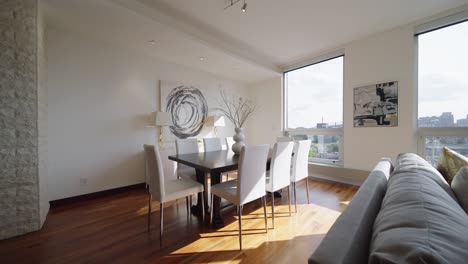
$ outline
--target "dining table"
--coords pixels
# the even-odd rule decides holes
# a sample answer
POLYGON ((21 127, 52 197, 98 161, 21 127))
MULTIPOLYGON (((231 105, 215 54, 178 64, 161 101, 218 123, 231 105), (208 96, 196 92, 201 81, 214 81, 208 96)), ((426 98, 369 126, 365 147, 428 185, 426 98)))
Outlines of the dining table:
MULTIPOLYGON (((204 185, 205 189, 205 211, 213 210, 213 219, 212 224, 214 228, 219 228, 224 226, 224 220, 221 214, 221 199, 215 196, 213 202, 213 208, 209 208, 208 203, 208 193, 209 187, 207 183, 207 177, 209 176, 211 185, 219 184, 221 181, 221 174, 238 170, 239 158, 241 157, 230 150, 222 150, 220 151, 203 152, 168 156, 168 159, 194 168, 196 172, 196 180, 204 185)), ((201 193, 198 194, 197 204, 192 208, 192 212, 201 215, 202 209, 201 200, 201 193)), ((269 163, 268 161, 265 165, 268 167, 269 163)))

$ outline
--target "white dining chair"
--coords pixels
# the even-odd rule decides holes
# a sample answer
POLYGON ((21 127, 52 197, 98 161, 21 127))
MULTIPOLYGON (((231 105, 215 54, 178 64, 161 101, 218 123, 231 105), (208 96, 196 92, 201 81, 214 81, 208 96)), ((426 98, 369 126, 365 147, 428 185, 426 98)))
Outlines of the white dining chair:
POLYGON ((234 137, 227 137, 225 138, 226 144, 226 149, 230 151, 232 151, 232 147, 235 143, 234 139, 232 138, 234 137))
POLYGON ((205 215, 203 194, 204 190, 204 186, 198 182, 185 178, 170 180, 165 179, 163 166, 159 150, 157 146, 144 144, 144 146, 146 165, 147 166, 146 170, 149 176, 149 191, 147 225, 148 232, 150 231, 151 219, 151 204, 153 200, 160 202, 160 239, 162 243, 163 231, 163 204, 166 202, 179 199, 185 197, 187 204, 187 212, 189 218, 190 216, 190 211, 189 196, 191 204, 191 196, 202 192, 202 218, 204 222, 205 215))
MULTIPOLYGON (((286 187, 290 187, 290 181, 291 159, 293 148, 293 142, 276 142, 273 148, 270 166, 270 170, 267 172, 266 183, 266 191, 271 192, 272 220, 272 225, 274 229, 274 192, 278 191, 286 187)), ((291 215, 291 199, 290 194, 291 192, 289 188, 288 192, 289 210, 289 215, 291 215)))
POLYGON ((220 151, 222 150, 222 146, 221 139, 219 138, 203 138, 204 147, 204 151, 207 152, 216 151, 220 151))
MULTIPOLYGON (((225 138, 226 150, 231 151, 232 151, 232 146, 233 146, 235 142, 233 138, 234 137, 227 137, 225 138)), ((226 179, 226 181, 229 180, 230 177, 236 177, 237 172, 236 171, 232 171, 234 172, 225 173, 226 179)))
MULTIPOLYGON (((199 149, 197 139, 195 138, 189 138, 185 139, 180 139, 176 140, 176 154, 178 155, 194 153, 199 153, 199 149)), ((183 177, 184 178, 196 179, 196 172, 194 168, 180 163, 178 163, 177 166, 177 174, 179 178, 183 177)))
POLYGON ((210 221, 212 221, 213 215, 213 201, 214 195, 223 198, 232 203, 238 206, 239 239, 239 246, 242 251, 242 210, 244 205, 259 198, 262 198, 264 212, 265 226, 266 233, 268 232, 267 227, 266 205, 265 182, 267 158, 268 158, 269 145, 251 145, 242 147, 239 159, 238 174, 237 180, 233 180, 214 185, 211 188, 211 210, 210 221))
POLYGON ((302 140, 294 142, 294 154, 292 163, 291 178, 290 178, 294 192, 295 210, 297 214, 297 202, 296 187, 296 183, 301 180, 306 179, 307 202, 310 203, 309 191, 308 174, 308 160, 309 152, 311 145, 311 140, 302 140))

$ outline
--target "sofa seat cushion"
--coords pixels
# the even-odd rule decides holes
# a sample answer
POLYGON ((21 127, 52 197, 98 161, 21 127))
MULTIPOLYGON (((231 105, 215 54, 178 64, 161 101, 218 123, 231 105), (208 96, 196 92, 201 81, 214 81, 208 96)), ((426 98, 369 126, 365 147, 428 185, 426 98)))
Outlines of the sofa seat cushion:
POLYGON ((386 194, 382 203, 381 209, 374 222, 369 258, 369 263, 465 263, 468 258, 468 216, 457 202, 453 193, 438 173, 432 169, 431 165, 415 154, 401 154, 398 159, 395 170, 389 180, 386 194))

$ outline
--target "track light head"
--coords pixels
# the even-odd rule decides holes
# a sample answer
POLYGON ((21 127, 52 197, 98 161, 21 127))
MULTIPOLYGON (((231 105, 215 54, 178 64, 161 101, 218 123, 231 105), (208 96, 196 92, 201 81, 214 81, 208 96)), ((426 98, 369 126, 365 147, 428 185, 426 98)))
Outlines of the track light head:
POLYGON ((247 7, 247 3, 244 1, 244 3, 241 10, 243 11, 241 12, 246 12, 247 7))

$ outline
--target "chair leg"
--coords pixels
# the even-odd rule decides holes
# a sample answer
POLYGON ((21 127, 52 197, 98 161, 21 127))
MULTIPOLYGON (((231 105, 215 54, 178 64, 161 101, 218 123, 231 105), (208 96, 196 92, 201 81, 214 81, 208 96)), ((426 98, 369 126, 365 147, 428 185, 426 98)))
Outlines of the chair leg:
POLYGON ((271 197, 272 201, 271 205, 272 209, 272 226, 273 230, 275 228, 274 221, 274 192, 271 192, 271 197))
POLYGON ((239 219, 238 217, 239 229, 239 240, 240 250, 242 250, 242 210, 243 206, 241 204, 240 206, 238 215, 239 219))
POLYGON ((160 240, 162 243, 163 233, 163 204, 161 201, 160 206, 160 240))
POLYGON ((267 234, 268 232, 267 219, 266 206, 266 195, 262 197, 262 199, 264 212, 265 228, 267 234))
POLYGON ((212 224, 213 218, 213 205, 214 195, 215 194, 211 193, 210 206, 210 224, 212 224))
POLYGON ((148 233, 150 231, 151 215, 151 210, 152 194, 149 193, 148 198, 148 210, 147 221, 148 219, 147 224, 147 229, 148 233))
POLYGON ((288 188, 288 195, 289 211, 289 216, 291 216, 291 189, 289 185, 288 188))
POLYGON ((294 195, 295 209, 295 213, 297 213, 297 193, 296 186, 296 182, 293 182, 294 195))
POLYGON ((308 177, 306 177, 306 184, 307 198, 308 204, 310 204, 309 193, 309 184, 308 177))
POLYGON ((204 199, 205 201, 204 197, 204 193, 203 191, 201 197, 202 207, 202 220, 204 224, 205 220, 205 206, 204 201, 205 203, 204 199))

